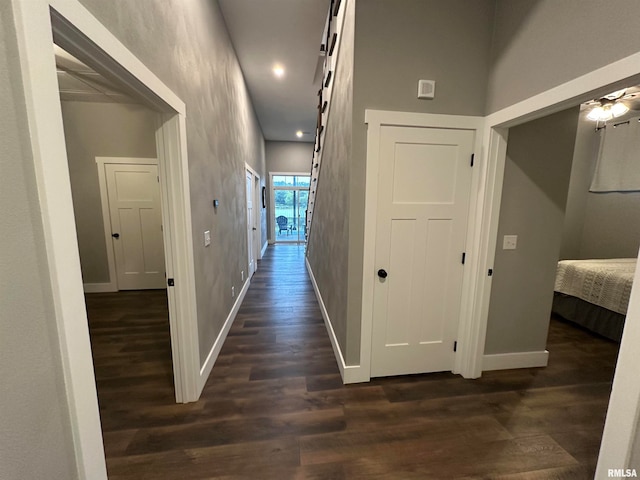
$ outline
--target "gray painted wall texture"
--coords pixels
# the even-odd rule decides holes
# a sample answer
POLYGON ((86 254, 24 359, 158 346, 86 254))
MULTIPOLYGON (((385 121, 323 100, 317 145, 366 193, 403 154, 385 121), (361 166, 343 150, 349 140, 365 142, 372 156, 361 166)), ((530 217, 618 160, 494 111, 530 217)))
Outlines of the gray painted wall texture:
POLYGON ((156 158, 155 129, 155 113, 143 106, 111 103, 62 102, 62 109, 74 209, 83 279, 84 283, 106 283, 110 281, 105 240, 96 157, 137 157, 156 158))
POLYGON ((491 67, 489 78, 486 111, 491 113, 632 54, 640 50, 640 31, 637 27, 637 19, 640 15, 640 3, 636 0, 617 0, 613 3, 594 0, 497 0, 491 67))
POLYGON ((496 252, 485 347, 485 354, 537 351, 545 351, 556 269, 561 241, 565 207, 571 171, 579 110, 575 107, 510 129, 502 195, 496 252), (517 250, 502 250, 503 235, 518 235, 517 250))
POLYGON ((354 0, 348 0, 343 8, 346 8, 338 55, 338 60, 333 77, 334 82, 329 115, 330 120, 326 127, 320 176, 318 180, 312 228, 309 236, 307 257, 325 305, 345 361, 349 363, 359 358, 359 351, 355 357, 347 346, 348 331, 356 322, 347 322, 347 294, 349 230, 349 174, 352 146, 353 100, 354 21, 355 5, 354 0))
POLYGON ((11 2, 0 2, 0 109, 3 113, 0 117, 0 226, 3 244, 0 255, 0 376, 2 380, 0 418, 0 475, 3 480, 43 479, 76 479, 69 415, 66 405, 66 398, 51 289, 48 281, 49 277, 35 175, 30 148, 26 115, 11 6, 11 2))
POLYGON ((600 138, 600 134, 594 131, 594 123, 586 118, 587 110, 581 112, 576 139, 575 150, 564 227, 560 257, 564 259, 608 258, 636 257, 640 244, 640 192, 613 193, 589 193, 589 188, 597 160, 600 138))
POLYGON ((176 0, 159 2, 154 0, 107 2, 100 0, 80 0, 86 7, 155 74, 185 102, 187 113, 187 133, 196 279, 199 345, 201 363, 205 360, 235 301, 231 294, 232 285, 238 292, 241 287, 241 271, 247 271, 247 252, 245 189, 245 161, 265 179, 264 141, 244 81, 217 2, 205 0, 183 2, 176 0), (205 230, 212 231, 212 245, 206 249, 201 238, 205 230), (220 199, 220 205, 214 212, 212 199, 220 199))
POLYGON ((350 364, 359 364, 364 228, 366 153, 367 128, 364 122, 365 109, 371 109, 483 116, 491 42, 491 28, 495 3, 491 0, 470 2, 463 0, 446 1, 446 9, 439 0, 365 0, 356 2, 355 53, 353 88, 353 142, 349 170, 349 212, 348 301, 347 316, 349 323, 346 356, 350 364), (417 100, 417 83, 419 79, 436 79, 436 98, 432 100, 417 100))
MULTIPOLYGON (((314 144, 305 142, 266 141, 265 144, 267 174, 274 172, 289 173, 299 173, 310 174, 314 144)), ((273 241, 273 218, 272 207, 270 204, 271 194, 270 196, 271 186, 267 175, 267 190, 268 217, 267 221, 269 237, 273 241)))

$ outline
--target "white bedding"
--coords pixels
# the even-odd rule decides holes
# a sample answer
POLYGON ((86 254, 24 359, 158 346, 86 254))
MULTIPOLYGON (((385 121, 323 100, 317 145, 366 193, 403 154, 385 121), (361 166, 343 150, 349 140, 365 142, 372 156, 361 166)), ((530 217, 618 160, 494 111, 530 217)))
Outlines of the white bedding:
POLYGON ((571 260, 563 260, 558 263, 555 285, 555 291, 576 297, 588 302, 621 314, 626 315, 637 259, 633 258, 625 258, 621 259, 571 260))

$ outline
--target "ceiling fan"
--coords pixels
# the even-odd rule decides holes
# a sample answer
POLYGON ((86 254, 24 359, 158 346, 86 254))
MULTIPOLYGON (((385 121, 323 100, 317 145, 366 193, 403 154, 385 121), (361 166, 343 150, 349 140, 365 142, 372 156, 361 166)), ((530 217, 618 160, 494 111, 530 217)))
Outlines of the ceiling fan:
POLYGON ((607 121, 625 114, 631 110, 636 111, 640 111, 640 87, 631 87, 624 89, 618 90, 602 97, 591 101, 584 104, 591 110, 587 116, 588 119, 595 121, 607 121))

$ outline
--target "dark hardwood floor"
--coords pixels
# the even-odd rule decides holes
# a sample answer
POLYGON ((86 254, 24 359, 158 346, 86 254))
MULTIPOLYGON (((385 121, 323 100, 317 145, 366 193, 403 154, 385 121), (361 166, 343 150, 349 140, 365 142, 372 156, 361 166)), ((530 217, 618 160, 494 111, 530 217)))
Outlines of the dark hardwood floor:
POLYGON ((303 247, 285 245, 268 248, 199 402, 180 406, 174 403, 165 292, 151 291, 87 295, 87 302, 109 479, 486 479, 589 479, 593 477, 617 353, 617 345, 562 322, 552 319, 549 337, 550 362, 548 368, 487 372, 479 380, 465 380, 449 373, 378 379, 366 384, 343 386, 318 306, 305 269, 303 247))

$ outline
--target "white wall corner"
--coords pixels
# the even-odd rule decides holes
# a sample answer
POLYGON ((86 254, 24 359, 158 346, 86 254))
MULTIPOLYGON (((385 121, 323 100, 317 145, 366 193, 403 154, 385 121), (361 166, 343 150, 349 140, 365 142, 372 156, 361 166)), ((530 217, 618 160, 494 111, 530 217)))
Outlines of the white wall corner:
POLYGON ((344 384, 359 383, 371 381, 369 375, 365 373, 364 369, 359 365, 346 365, 345 361, 343 356, 336 336, 334 331, 327 311, 311 267, 307 258, 304 258, 309 275, 322 315, 331 343, 341 376, 344 384))
POLYGON ((512 369, 526 368, 545 367, 548 365, 549 352, 546 349, 545 351, 523 352, 483 355, 482 370, 486 371, 512 369))
POLYGON ((224 343, 248 290, 251 281, 247 278, 235 302, 233 307, 225 321, 223 326, 216 339, 205 361, 200 370, 200 373, 198 381, 198 397, 200 396, 221 350, 224 343))

